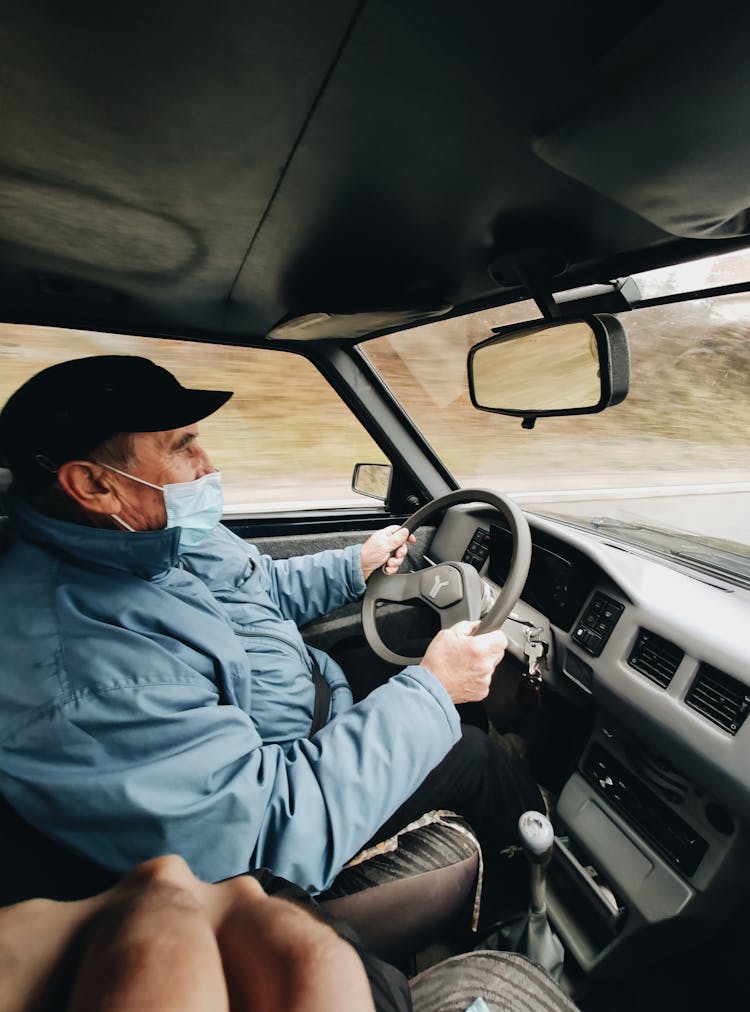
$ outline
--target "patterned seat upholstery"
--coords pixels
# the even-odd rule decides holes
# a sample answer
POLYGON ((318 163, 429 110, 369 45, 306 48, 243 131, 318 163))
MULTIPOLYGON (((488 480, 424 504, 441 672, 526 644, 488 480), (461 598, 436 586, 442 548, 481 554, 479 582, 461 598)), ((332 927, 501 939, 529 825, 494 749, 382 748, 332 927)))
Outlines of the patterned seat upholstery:
POLYGON ((450 812, 431 812, 390 839, 358 854, 341 872, 330 889, 317 897, 328 914, 347 921, 358 933, 364 946, 383 958, 398 962, 458 928, 476 927, 481 887, 481 850, 472 830, 464 820, 450 812))
POLYGON ((493 951, 474 951, 447 959, 415 976, 410 982, 413 1012, 466 1012, 478 998, 482 998, 489 1012, 577 1012, 577 1007, 542 969, 519 954, 493 951))

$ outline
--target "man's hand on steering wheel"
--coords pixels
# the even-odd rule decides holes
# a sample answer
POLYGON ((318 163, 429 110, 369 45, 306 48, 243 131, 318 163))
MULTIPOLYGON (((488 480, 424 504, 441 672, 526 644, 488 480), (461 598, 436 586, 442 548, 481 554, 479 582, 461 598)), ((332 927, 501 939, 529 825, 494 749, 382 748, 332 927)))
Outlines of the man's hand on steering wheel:
POLYGON ((438 632, 429 645, 421 664, 430 671, 441 683, 455 704, 481 701, 488 695, 495 669, 502 659, 508 642, 504 633, 500 630, 472 636, 479 622, 461 621, 451 627, 438 632))
POLYGON ((407 528, 396 525, 391 525, 370 536, 362 546, 361 553, 361 562, 364 579, 367 580, 375 570, 384 567, 386 574, 391 575, 395 574, 401 566, 407 554, 407 542, 415 542, 415 538, 407 528))

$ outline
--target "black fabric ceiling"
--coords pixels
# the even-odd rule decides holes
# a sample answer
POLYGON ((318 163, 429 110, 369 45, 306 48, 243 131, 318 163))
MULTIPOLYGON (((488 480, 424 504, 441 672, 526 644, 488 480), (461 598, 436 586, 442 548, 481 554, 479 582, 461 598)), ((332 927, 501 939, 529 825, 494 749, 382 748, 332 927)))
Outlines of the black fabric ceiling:
MULTIPOLYGON (((606 191, 606 180, 593 188, 541 160, 532 141, 569 95, 577 108, 596 94, 602 62, 660 6, 653 0, 606 6, 593 0, 530 0, 521 6, 480 0, 460 5, 450 0, 351 0, 142 4, 69 3, 56 5, 6 0, 0 44, 0 305, 5 320, 154 333, 259 339, 281 318, 312 312, 347 312, 399 305, 469 304, 506 297, 487 271, 491 259, 535 244, 559 253, 573 283, 607 274, 616 258, 642 250, 647 258, 668 257, 673 235, 606 191)), ((701 255, 705 242, 679 243, 679 256, 701 255)))
POLYGON ((534 141, 534 150, 552 165, 634 211, 671 234, 693 238, 734 237, 750 233, 750 132, 747 128, 750 109, 750 67, 747 56, 750 33, 750 4, 716 4, 707 18, 705 9, 676 0, 669 0, 593 68, 599 87, 581 96, 572 111, 534 141))

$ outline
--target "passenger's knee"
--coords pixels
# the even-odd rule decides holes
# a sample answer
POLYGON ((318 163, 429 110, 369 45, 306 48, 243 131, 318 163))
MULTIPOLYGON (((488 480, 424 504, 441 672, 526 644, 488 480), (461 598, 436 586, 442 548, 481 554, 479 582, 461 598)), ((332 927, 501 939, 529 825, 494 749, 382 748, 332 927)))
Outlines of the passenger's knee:
POLYGON ((176 854, 169 854, 156 857, 140 864, 129 873, 123 881, 129 884, 152 888, 163 887, 169 887, 191 891, 197 881, 186 861, 180 856, 176 854))

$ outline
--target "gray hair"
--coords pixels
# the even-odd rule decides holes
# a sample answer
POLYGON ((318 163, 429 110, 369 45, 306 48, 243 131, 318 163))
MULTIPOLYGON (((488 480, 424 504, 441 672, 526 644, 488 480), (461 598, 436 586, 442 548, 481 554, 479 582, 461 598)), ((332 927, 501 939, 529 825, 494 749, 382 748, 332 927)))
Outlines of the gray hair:
POLYGON ((92 459, 105 463, 120 466, 128 465, 132 460, 134 455, 134 442, 132 433, 116 433, 91 450, 89 456, 92 459))

